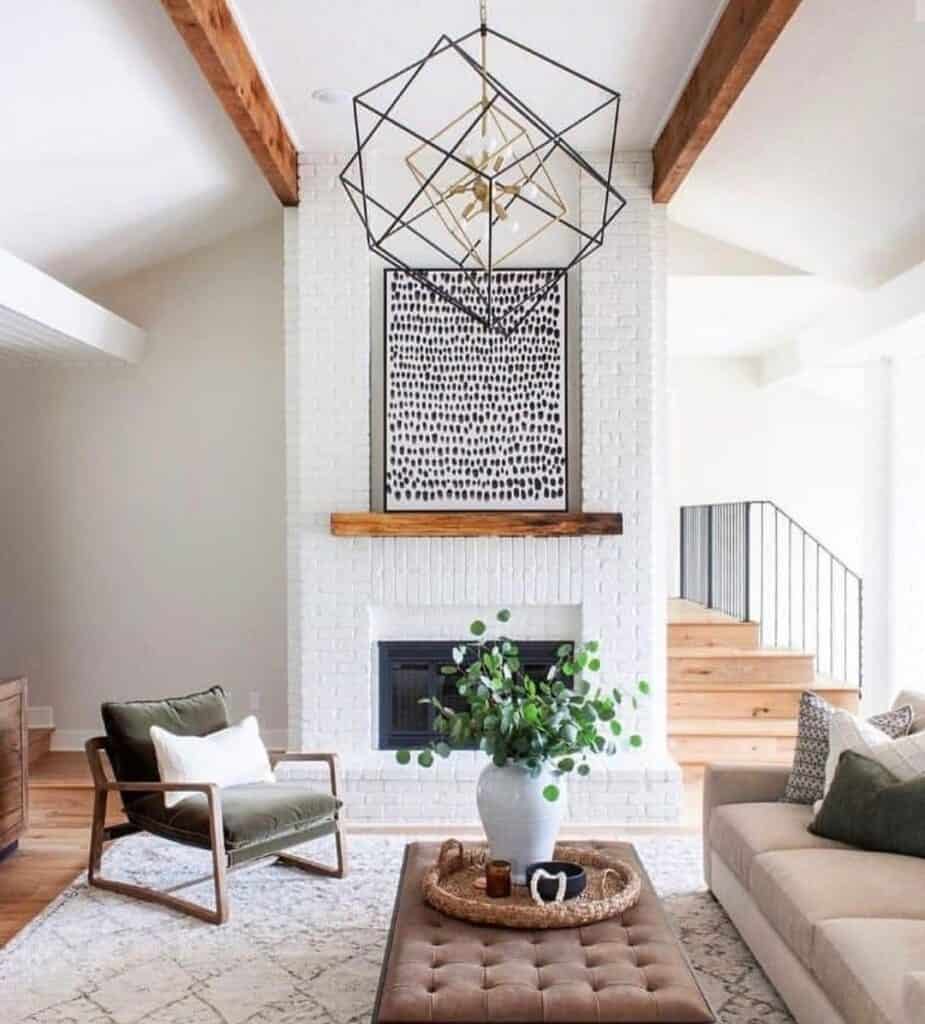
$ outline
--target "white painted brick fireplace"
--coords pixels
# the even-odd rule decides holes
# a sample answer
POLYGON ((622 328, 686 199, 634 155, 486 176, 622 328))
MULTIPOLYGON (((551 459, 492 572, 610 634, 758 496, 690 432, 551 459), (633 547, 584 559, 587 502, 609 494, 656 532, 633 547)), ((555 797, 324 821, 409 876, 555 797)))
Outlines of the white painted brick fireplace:
MULTIPOLYGON (((391 752, 377 750, 377 640, 460 639, 476 613, 489 620, 496 608, 511 608, 510 633, 520 639, 600 639, 606 678, 628 684, 647 677, 654 691, 638 722, 646 744, 595 767, 590 778, 570 783, 570 819, 580 823, 676 821, 680 805, 680 773, 665 751, 665 631, 664 362, 663 314, 665 271, 663 210, 650 202, 651 161, 649 153, 620 154, 614 181, 630 202, 611 227, 604 247, 580 267, 581 453, 582 511, 622 511, 625 531, 621 537, 491 539, 357 539, 333 537, 328 529, 331 511, 365 511, 371 506, 370 375, 371 336, 370 279, 381 270, 370 259, 363 232, 337 180, 347 154, 304 154, 301 161, 302 205, 285 213, 287 396, 289 660, 289 740, 291 749, 336 750, 343 758, 348 814, 357 821, 474 823, 474 780, 483 762, 477 753, 458 753, 430 770, 398 766, 391 752)), ((583 227, 592 224, 591 189, 580 188, 583 227)))

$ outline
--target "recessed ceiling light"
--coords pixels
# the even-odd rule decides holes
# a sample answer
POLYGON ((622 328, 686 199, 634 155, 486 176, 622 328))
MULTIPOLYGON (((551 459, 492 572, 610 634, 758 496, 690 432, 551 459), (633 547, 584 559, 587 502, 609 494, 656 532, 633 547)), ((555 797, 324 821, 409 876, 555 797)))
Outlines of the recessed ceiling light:
POLYGON ((319 102, 327 104, 340 104, 349 103, 352 99, 352 94, 347 90, 332 88, 320 88, 313 91, 311 95, 313 99, 319 102))

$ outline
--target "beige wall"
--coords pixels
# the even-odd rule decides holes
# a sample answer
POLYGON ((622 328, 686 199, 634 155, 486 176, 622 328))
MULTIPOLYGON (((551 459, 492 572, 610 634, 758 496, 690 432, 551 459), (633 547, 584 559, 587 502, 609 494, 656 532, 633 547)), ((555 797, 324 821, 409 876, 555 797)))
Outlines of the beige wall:
POLYGON ((73 745, 98 726, 100 701, 178 694, 218 682, 230 689, 235 715, 246 714, 257 691, 263 728, 282 731, 286 723, 284 455, 284 415, 281 222, 275 221, 163 265, 140 272, 100 289, 93 298, 148 330, 148 352, 139 367, 0 370, 0 676, 26 671, 31 681, 30 704, 53 706, 61 745, 73 745))

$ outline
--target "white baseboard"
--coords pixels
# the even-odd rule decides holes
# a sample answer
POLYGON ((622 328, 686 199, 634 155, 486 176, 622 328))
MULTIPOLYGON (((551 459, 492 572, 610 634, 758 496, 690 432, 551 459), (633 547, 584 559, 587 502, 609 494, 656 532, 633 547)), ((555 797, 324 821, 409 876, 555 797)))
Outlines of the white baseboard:
MULTIPOLYGON (((87 740, 103 734, 103 729, 101 725, 95 728, 83 729, 56 729, 52 736, 51 747, 53 751, 69 752, 82 751, 87 740)), ((260 730, 265 744, 270 750, 285 750, 287 746, 287 730, 283 729, 260 730)))
POLYGON ((54 728, 54 712, 52 706, 31 706, 27 708, 27 723, 30 728, 54 728))

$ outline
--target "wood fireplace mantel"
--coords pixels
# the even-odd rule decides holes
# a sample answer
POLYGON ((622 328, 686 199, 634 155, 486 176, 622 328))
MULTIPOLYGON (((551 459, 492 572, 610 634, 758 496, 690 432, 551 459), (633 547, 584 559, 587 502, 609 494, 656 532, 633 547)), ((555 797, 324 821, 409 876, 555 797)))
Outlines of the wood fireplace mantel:
POLYGON ((622 535, 622 513, 492 512, 448 512, 442 513, 420 512, 388 513, 366 512, 333 512, 330 525, 332 535, 346 537, 537 537, 608 535, 622 535))

